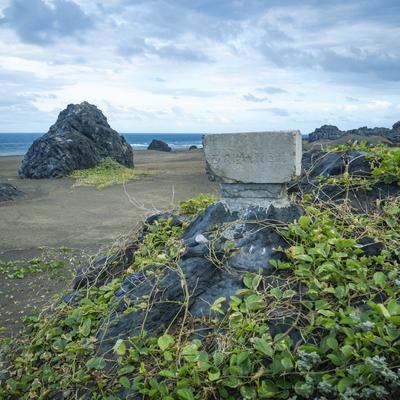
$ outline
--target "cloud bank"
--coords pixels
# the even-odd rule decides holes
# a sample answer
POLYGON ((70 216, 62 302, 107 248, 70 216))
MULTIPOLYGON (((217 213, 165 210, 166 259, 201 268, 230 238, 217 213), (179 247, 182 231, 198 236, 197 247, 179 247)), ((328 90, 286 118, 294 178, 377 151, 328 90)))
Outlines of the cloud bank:
POLYGON ((114 127, 123 132, 201 132, 259 130, 299 128, 304 134, 325 123, 333 123, 344 129, 367 125, 389 126, 400 119, 400 19, 400 2, 393 0, 326 1, 306 0, 300 3, 293 0, 221 0, 217 2, 206 0, 152 0, 148 1, 114 0, 0 0, 0 131, 46 131, 60 110, 72 102, 90 101, 101 107, 114 127))

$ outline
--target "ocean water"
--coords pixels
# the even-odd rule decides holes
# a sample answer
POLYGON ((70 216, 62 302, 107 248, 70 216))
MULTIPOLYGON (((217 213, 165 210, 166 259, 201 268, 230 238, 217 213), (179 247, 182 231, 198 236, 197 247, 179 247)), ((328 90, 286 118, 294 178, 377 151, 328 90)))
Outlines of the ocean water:
MULTIPOLYGON (((133 146, 134 150, 145 150, 153 139, 157 139, 162 140, 170 145, 171 148, 176 150, 183 149, 188 149, 191 145, 195 145, 201 148, 202 142, 202 134, 186 133, 179 134, 165 133, 124 133, 123 135, 129 143, 133 146)), ((34 140, 38 138, 43 134, 40 133, 0 133, 0 156, 13 155, 24 155, 27 151, 34 140)))

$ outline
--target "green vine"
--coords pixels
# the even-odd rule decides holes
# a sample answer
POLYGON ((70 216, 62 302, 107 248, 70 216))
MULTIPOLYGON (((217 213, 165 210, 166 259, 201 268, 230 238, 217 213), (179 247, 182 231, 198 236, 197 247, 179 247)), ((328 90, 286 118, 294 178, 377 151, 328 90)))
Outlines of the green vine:
MULTIPOLYGON (((3 371, 7 376, 0 389, 0 397, 8 399, 50 399, 58 395, 67 398, 115 399, 119 396, 135 393, 146 399, 180 400, 245 399, 317 399, 321 400, 394 399, 400 395, 400 268, 400 196, 387 198, 370 214, 355 212, 348 203, 336 204, 317 201, 310 194, 300 198, 305 214, 291 225, 278 225, 277 230, 287 243, 287 247, 275 250, 283 255, 279 261, 271 261, 275 272, 269 277, 247 272, 243 278, 244 288, 228 299, 220 297, 209 307, 215 313, 200 319, 191 317, 188 312, 160 337, 138 336, 117 340, 113 348, 118 368, 108 369, 106 360, 97 353, 98 334, 103 319, 115 308, 115 295, 124 275, 105 286, 86 289, 75 307, 61 303, 49 312, 29 320, 29 332, 7 345, 8 351, 3 371), (199 327, 205 327, 207 333, 201 340, 196 337, 199 327), (368 245, 377 247, 374 253, 367 253, 368 245)), ((136 260, 127 273, 158 264, 176 268, 184 246, 179 239, 185 227, 173 227, 171 218, 152 224, 138 248, 136 260)), ((389 149, 375 153, 382 159, 374 167, 373 177, 397 183, 398 150, 389 149)), ((213 200, 202 198, 181 204, 182 210, 192 218, 213 200)), ((182 305, 186 310, 190 293, 186 293, 186 298, 182 305)), ((185 285, 184 273, 180 270, 183 289, 185 285)), ((235 250, 228 247, 226 257, 235 250)), ((348 186, 352 181, 342 181, 348 186)))

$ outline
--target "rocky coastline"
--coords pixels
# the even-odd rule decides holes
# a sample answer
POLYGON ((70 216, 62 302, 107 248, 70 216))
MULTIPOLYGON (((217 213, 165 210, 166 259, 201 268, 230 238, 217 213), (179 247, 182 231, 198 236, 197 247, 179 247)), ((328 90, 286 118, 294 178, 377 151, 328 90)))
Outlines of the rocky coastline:
POLYGON ((324 125, 316 129, 308 135, 308 142, 314 142, 320 140, 336 140, 348 136, 355 135, 367 139, 372 136, 382 137, 394 143, 400 144, 400 121, 398 121, 391 128, 377 127, 371 128, 365 127, 361 127, 356 129, 346 130, 340 130, 337 126, 331 125, 324 125))

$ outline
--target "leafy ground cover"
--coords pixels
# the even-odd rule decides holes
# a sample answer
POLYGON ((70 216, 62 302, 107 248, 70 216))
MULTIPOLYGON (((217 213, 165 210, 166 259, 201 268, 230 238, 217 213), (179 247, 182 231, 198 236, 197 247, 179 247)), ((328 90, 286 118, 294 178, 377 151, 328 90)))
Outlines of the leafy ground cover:
MULTIPOLYGON (((354 150, 358 151, 365 152, 367 158, 369 159, 371 168, 371 176, 363 181, 367 184, 372 184, 381 181, 387 184, 397 183, 400 187, 400 147, 390 148, 380 145, 371 148, 365 141, 360 143, 346 145, 342 145, 331 148, 329 151, 333 152, 354 150)), ((350 178, 346 173, 345 176, 341 175, 340 178, 350 178)), ((355 183, 350 181, 349 184, 355 183)))
MULTIPOLYGON (((317 399, 322 400, 395 399, 400 397, 400 195, 379 200, 369 214, 354 210, 349 202, 324 202, 311 194, 297 193, 296 200, 304 208, 304 215, 293 223, 275 228, 287 242, 287 247, 275 249, 283 257, 271 263, 274 269, 271 277, 249 272, 243 276, 244 287, 229 299, 219 298, 209 307, 216 313, 196 321, 187 313, 159 337, 149 337, 145 333, 125 340, 119 339, 112 350, 115 361, 112 369, 97 351, 102 319, 117 305, 113 301, 123 275, 105 286, 88 288, 75 306, 59 303, 51 311, 29 319, 28 332, 4 346, 2 367, 4 378, 0 391, 4 398, 32 399, 66 398, 112 399, 129 398, 129 393, 137 393, 132 398, 177 400, 212 399, 317 399), (209 333, 199 338, 195 327, 200 323, 207 327, 209 333), (271 332, 270 321, 280 322, 280 332, 271 332)), ((149 228, 148 233, 138 245, 137 256, 128 273, 159 263, 175 269, 184 245, 179 239, 185 227, 173 226, 171 218, 155 222, 149 228)), ((379 181, 399 182, 397 149, 369 149, 374 173, 369 177, 371 185, 379 181)), ((189 221, 213 201, 212 197, 204 196, 181 204, 182 213, 186 213, 189 221)), ((335 181, 337 185, 349 187, 360 183, 348 177, 335 181)), ((149 308, 148 298, 134 307, 149 308)), ((124 312, 135 312, 133 306, 124 312)))
POLYGON ((122 184, 134 179, 136 179, 141 176, 153 174, 158 171, 148 170, 130 169, 120 164, 108 156, 100 162, 97 166, 92 168, 72 171, 69 176, 72 178, 76 179, 75 186, 90 185, 96 186, 98 190, 114 184, 122 184))
POLYGON ((67 248, 56 249, 42 248, 42 252, 40 257, 33 258, 29 260, 20 260, 4 262, 0 261, 0 274, 4 275, 6 279, 21 279, 28 275, 32 274, 45 272, 52 276, 59 274, 66 264, 66 257, 71 250, 67 248))
POLYGON ((12 332, 17 333, 20 326, 25 325, 22 318, 46 307, 54 301, 53 296, 57 295, 56 302, 61 292, 69 285, 75 273, 76 265, 87 259, 87 255, 78 249, 41 247, 34 251, 34 258, 23 259, 19 258, 12 261, 0 262, 0 338, 8 338, 12 332))

